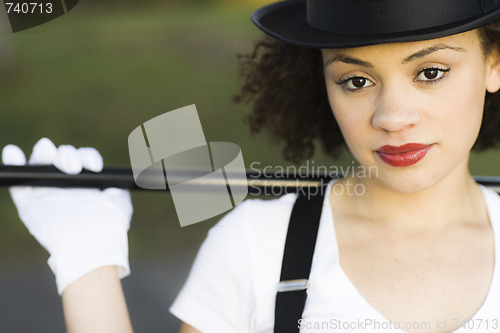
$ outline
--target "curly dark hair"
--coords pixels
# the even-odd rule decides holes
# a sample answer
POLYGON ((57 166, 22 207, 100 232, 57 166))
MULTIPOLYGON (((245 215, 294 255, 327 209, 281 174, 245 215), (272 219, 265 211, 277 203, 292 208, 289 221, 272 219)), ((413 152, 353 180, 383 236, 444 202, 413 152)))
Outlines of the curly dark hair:
MULTIPOLYGON (((268 130, 273 138, 284 141, 283 157, 287 160, 297 163, 312 156, 315 150, 315 142, 317 138, 326 154, 337 157, 345 146, 345 141, 335 120, 328 101, 323 71, 323 63, 321 50, 296 47, 267 36, 265 36, 254 45, 252 53, 244 55, 238 53, 239 73, 243 78, 243 84, 240 91, 232 97, 234 102, 241 103, 253 102, 252 111, 245 119, 249 124, 253 134, 259 132, 264 128, 268 130)), ((500 142, 500 93, 486 93, 483 120, 478 138, 472 150, 481 151, 493 147, 500 142)), ((500 20, 480 28, 481 45, 485 55, 496 48, 500 51, 500 20)))

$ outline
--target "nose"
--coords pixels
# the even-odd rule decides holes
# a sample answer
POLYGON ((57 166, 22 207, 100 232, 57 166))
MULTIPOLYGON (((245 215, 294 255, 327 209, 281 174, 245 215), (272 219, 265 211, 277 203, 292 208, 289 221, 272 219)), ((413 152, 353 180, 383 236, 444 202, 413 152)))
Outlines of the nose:
POLYGON ((372 127, 388 132, 398 132, 408 127, 416 125, 420 120, 420 107, 418 104, 418 98, 412 94, 411 89, 407 89, 402 85, 393 84, 382 88, 379 94, 372 119, 372 127))

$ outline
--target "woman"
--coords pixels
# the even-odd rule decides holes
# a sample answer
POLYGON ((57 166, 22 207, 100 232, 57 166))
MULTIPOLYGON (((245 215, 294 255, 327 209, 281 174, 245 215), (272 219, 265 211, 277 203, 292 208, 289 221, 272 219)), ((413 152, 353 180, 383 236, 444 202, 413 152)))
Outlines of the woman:
MULTIPOLYGON (((257 26, 277 40, 268 39, 257 46, 253 55, 244 61, 246 84, 239 99, 254 98, 254 113, 251 119, 255 128, 266 127, 288 143, 285 152, 292 161, 309 157, 313 140, 318 137, 328 152, 334 153, 344 141, 363 169, 376 168, 377 173, 355 172, 327 187, 302 318, 294 323, 303 332, 323 331, 382 332, 441 332, 464 331, 484 332, 498 330, 499 281, 495 269, 495 223, 500 223, 500 200, 496 194, 477 185, 468 171, 469 154, 479 134, 478 147, 489 147, 499 141, 500 110, 494 95, 489 95, 485 110, 485 93, 496 93, 500 86, 500 57, 496 25, 483 27, 500 16, 500 6, 489 3, 430 1, 284 1, 260 9, 252 17, 257 26), (363 187, 362 195, 348 194, 349 184, 363 187)), ((295 196, 286 196, 271 202, 246 201, 212 229, 200 252, 184 288, 170 310, 186 323, 181 332, 271 332, 275 324, 275 305, 287 227, 295 196)))
MULTIPOLYGON (((500 5, 496 1, 326 0, 295 0, 280 2, 258 10, 253 18, 258 27, 273 37, 260 43, 243 67, 247 80, 239 99, 255 98, 251 124, 255 130, 265 127, 286 141, 285 156, 296 161, 310 156, 314 139, 319 138, 327 152, 334 154, 344 142, 363 168, 377 172, 353 173, 328 185, 319 209, 321 214, 307 286, 307 297, 299 319, 293 318, 292 325, 302 332, 493 332, 499 329, 500 276, 497 270, 500 199, 496 194, 475 184, 467 168, 471 147, 488 148, 499 142, 500 111, 495 94, 500 87, 500 55, 494 21, 500 17, 500 5), (348 188, 354 185, 363 188, 362 194, 349 193, 348 188)), ((275 325, 275 304, 280 292, 280 273, 288 225, 297 196, 287 195, 272 201, 249 200, 239 206, 211 230, 199 253, 186 284, 170 310, 184 322, 180 332, 272 332, 275 325)), ((131 330, 115 268, 103 265, 72 281, 62 292, 68 326, 72 332, 125 332, 131 330), (93 316, 95 302, 106 305, 106 315, 93 316)))

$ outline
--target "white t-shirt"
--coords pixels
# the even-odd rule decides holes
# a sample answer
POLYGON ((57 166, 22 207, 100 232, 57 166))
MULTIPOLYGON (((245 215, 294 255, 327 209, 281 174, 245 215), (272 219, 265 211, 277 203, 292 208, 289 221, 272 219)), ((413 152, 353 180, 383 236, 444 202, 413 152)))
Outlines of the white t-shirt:
MULTIPOLYGON (((185 285, 170 309, 172 314, 204 333, 272 333, 274 325, 274 309, 288 224, 296 195, 290 194, 274 200, 247 200, 239 205, 210 230, 197 256, 185 285)), ((406 325, 415 325, 436 327, 438 323, 392 323, 387 320, 362 297, 340 267, 337 243, 329 200, 324 200, 318 235, 309 281, 308 295, 300 327, 300 333, 325 332, 372 332, 403 333, 406 325)), ((439 323, 441 328, 457 327, 455 332, 500 332, 500 269, 496 259, 500 257, 500 197, 494 192, 482 187, 494 233, 495 247, 495 261, 494 272, 488 295, 479 311, 464 327, 458 327, 456 322, 439 323)), ((325 195, 327 199, 331 183, 325 195)))

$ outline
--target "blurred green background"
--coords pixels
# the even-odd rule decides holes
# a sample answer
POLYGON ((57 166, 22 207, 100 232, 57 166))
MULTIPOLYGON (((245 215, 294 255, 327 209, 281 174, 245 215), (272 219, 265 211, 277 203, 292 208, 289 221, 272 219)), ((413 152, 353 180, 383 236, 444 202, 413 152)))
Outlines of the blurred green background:
MULTIPOLYGON (((289 165, 281 159, 280 147, 269 142, 266 135, 251 136, 242 119, 249 106, 235 105, 229 99, 238 89, 239 83, 236 68, 236 54, 248 52, 253 41, 261 36, 250 20, 251 11, 270 1, 212 1, 83 1, 66 15, 36 28, 13 34, 4 27, 1 35, 0 98, 0 145, 16 143, 28 154, 39 137, 47 136, 58 145, 93 146, 100 150, 107 166, 129 166, 127 142, 128 134, 143 122, 170 110, 193 104, 197 106, 207 141, 227 141, 236 143, 241 147, 247 168, 253 160, 265 165, 289 165)), ((195 253, 207 230, 218 218, 183 228, 179 226, 170 195, 165 192, 133 192, 135 212, 130 232, 130 255, 133 274, 124 283, 135 327, 138 332, 175 332, 178 324, 166 311, 182 283, 195 253)), ((51 274, 45 264, 47 255, 20 223, 6 188, 0 191, 0 208, 2 215, 0 226, 0 292, 0 332, 29 332, 30 328, 21 329, 20 315, 53 322, 53 328, 46 328, 47 333, 61 331, 62 318, 51 274), (43 281, 40 286, 12 289, 8 281, 17 281, 27 274, 31 276, 26 282, 43 281), (45 288, 47 292, 39 296, 37 288, 45 288), (19 300, 19 307, 13 306, 13 297, 19 300)), ((473 174, 500 176, 500 151, 472 155, 471 166, 473 174)), ((314 164, 349 165, 351 159, 347 153, 339 161, 333 161, 318 153, 314 164)))

